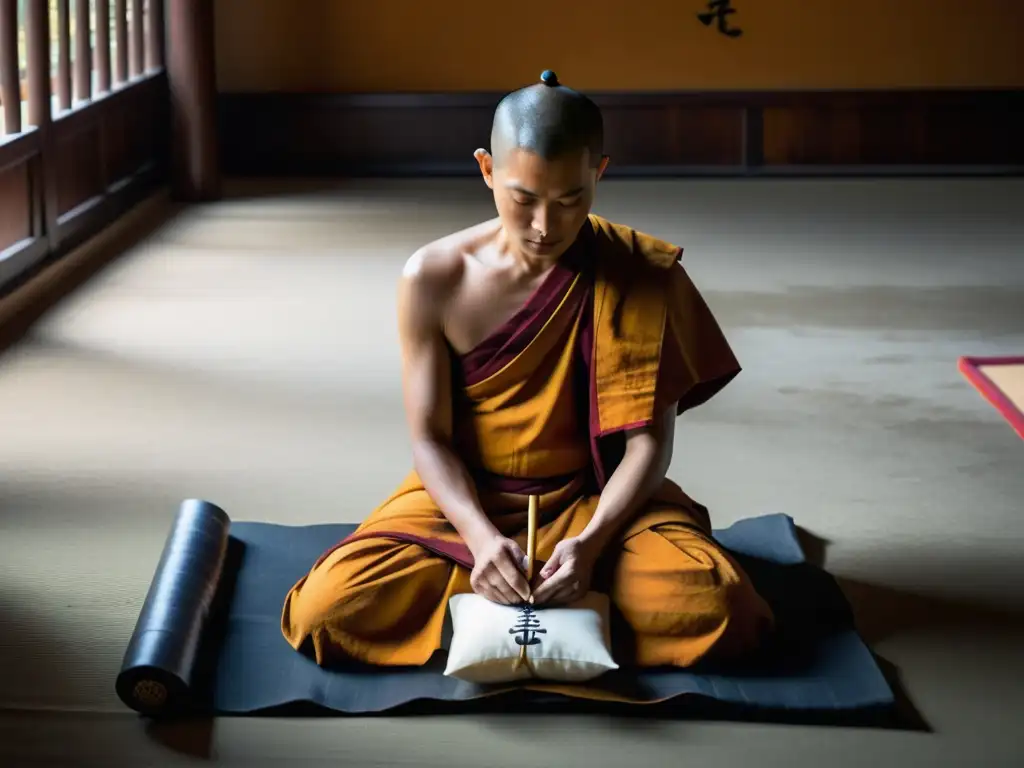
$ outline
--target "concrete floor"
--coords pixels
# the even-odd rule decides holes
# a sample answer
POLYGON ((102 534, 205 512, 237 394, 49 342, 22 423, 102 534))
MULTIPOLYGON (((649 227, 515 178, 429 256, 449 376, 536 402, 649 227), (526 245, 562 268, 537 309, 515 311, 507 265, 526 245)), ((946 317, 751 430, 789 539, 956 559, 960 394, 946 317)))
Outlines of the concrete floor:
POLYGON ((716 525, 779 510, 824 541, 825 566, 842 578, 869 641, 894 666, 930 733, 777 725, 525 716, 392 719, 220 719, 210 728, 185 725, 148 728, 116 700, 112 684, 174 512, 183 497, 208 497, 238 519, 299 523, 357 520, 393 489, 411 462, 400 404, 394 308, 394 285, 404 259, 424 241, 493 214, 486 188, 474 181, 235 184, 229 201, 178 212, 45 318, 25 341, 0 359, 0 685, 0 763, 14 765, 187 765, 211 759, 223 765, 346 764, 362 766, 675 765, 683 759, 723 765, 1022 765, 1024 638, 1024 558, 1024 443, 956 370, 957 355, 1024 354, 1024 180, 608 181, 601 186, 597 212, 686 246, 685 264, 723 323, 746 370, 720 397, 680 421, 672 476, 711 508, 716 525))

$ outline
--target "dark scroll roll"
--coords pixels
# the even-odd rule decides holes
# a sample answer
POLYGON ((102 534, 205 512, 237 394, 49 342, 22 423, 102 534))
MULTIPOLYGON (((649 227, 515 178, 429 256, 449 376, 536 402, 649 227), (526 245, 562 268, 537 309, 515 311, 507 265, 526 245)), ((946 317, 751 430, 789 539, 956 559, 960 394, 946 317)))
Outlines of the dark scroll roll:
POLYGON ((117 694, 128 707, 147 715, 165 714, 183 709, 187 705, 208 616, 224 570, 229 538, 230 518, 221 508, 203 500, 186 500, 181 506, 172 527, 126 652, 115 686, 117 694))

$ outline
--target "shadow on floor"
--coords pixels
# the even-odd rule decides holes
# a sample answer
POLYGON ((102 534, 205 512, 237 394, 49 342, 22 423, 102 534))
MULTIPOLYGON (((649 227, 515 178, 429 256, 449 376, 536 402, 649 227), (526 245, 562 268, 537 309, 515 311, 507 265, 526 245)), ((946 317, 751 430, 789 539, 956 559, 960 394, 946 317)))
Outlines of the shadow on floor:
MULTIPOLYGON (((40 606, 40 594, 9 579, 0 586, 0 706, 4 729, 12 729, 13 742, 0 743, 0 765, 34 764, 38 754, 52 754, 54 720, 70 712, 80 716, 100 715, 110 710, 95 682, 105 676, 90 651, 97 647, 97 638, 90 635, 90 627, 76 616, 82 599, 70 594, 40 606), (21 762, 5 762, 6 751, 11 749, 21 762), (62 615, 62 609, 67 609, 71 617, 62 615)), ((118 745, 109 743, 99 730, 75 730, 65 735, 60 748, 67 754, 117 754, 118 745)))
MULTIPOLYGON (((837 582, 847 598, 853 611, 858 632, 869 646, 873 647, 884 640, 908 634, 940 636, 952 630, 967 628, 980 634, 1004 632, 1010 630, 1019 633, 1024 627, 1024 615, 1010 611, 1002 611, 966 602, 898 590, 891 587, 838 577, 837 582)), ((922 730, 932 731, 912 700, 913 692, 904 685, 899 668, 874 652, 877 663, 896 697, 896 709, 899 718, 910 726, 915 724, 922 730)))
MULTIPOLYGON (((868 644, 874 644, 896 635, 925 632, 933 633, 960 627, 974 627, 994 630, 1015 628, 1024 630, 1024 612, 975 604, 967 600, 918 593, 879 584, 837 576, 837 581, 852 609, 858 631, 868 644)), ((798 537, 808 562, 820 569, 826 569, 829 541, 810 532, 798 527, 798 537)), ((959 572, 958 578, 970 580, 971 572, 959 572)))
MULTIPOLYGON (((857 631, 871 648, 890 638, 910 634, 940 635, 955 628, 969 628, 981 632, 997 632, 1011 629, 1024 630, 1024 614, 973 604, 968 601, 916 593, 887 586, 843 577, 835 578, 852 610, 857 631)), ((875 659, 896 697, 897 719, 916 730, 932 730, 912 700, 911 693, 904 684, 900 668, 874 652, 875 659)), ((829 541, 798 526, 798 537, 808 561, 819 568, 825 569, 829 541)))
POLYGON ((838 578, 838 582, 853 610, 859 632, 870 645, 895 636, 910 633, 940 634, 951 629, 967 627, 981 631, 1024 630, 1024 614, 977 605, 964 601, 912 593, 877 584, 848 579, 838 578))
POLYGON ((214 760, 214 734, 216 726, 216 719, 207 717, 145 721, 145 731, 148 737, 161 746, 176 753, 201 760, 214 760))
POLYGON ((802 550, 807 561, 808 562, 818 568, 824 569, 826 564, 827 548, 831 542, 799 526, 796 526, 797 537, 802 550))

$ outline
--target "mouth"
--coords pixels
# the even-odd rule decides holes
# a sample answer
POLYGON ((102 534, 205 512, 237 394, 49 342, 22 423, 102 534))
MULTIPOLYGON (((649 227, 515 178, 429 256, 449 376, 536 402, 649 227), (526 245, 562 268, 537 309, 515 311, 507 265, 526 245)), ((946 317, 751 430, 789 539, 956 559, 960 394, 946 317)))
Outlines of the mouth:
POLYGON ((551 251, 558 245, 560 241, 543 241, 527 240, 527 242, 532 249, 543 252, 551 251))

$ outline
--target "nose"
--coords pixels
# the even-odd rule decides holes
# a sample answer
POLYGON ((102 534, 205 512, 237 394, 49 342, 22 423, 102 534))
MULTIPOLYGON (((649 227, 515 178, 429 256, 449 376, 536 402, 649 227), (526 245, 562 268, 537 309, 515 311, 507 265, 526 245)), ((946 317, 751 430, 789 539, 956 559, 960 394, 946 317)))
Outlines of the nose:
POLYGON ((532 226, 536 233, 542 238, 546 238, 550 232, 550 214, 547 205, 541 203, 535 209, 533 217, 532 226))

